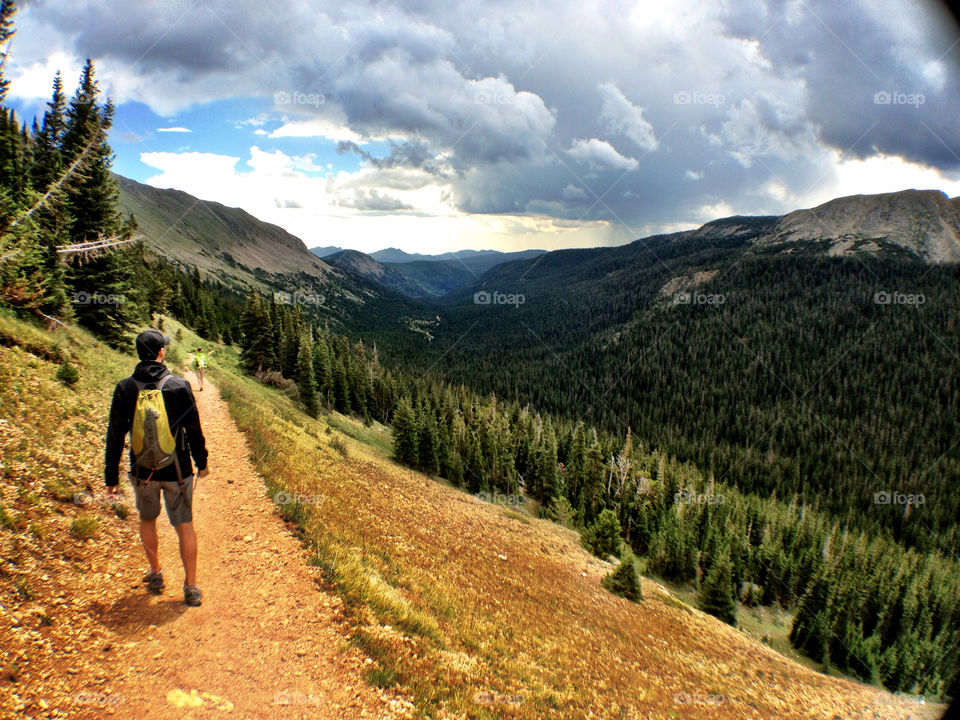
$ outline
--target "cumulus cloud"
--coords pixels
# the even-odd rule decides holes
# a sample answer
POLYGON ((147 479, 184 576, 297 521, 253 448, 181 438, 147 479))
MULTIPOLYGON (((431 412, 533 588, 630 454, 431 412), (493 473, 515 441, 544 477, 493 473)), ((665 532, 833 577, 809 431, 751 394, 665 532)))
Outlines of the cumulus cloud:
POLYGON ((365 190, 357 189, 352 196, 343 197, 338 202, 341 206, 348 207, 363 211, 388 212, 394 212, 404 210, 414 210, 413 206, 388 195, 381 194, 375 189, 365 190))
POLYGON ((576 186, 571 183, 565 186, 561 192, 562 197, 569 200, 585 199, 588 197, 587 193, 583 188, 576 186))
POLYGON ((339 142, 343 141, 354 142, 362 140, 361 136, 343 124, 338 124, 325 118, 316 118, 304 120, 293 120, 286 122, 268 134, 270 138, 307 137, 319 137, 339 142))
POLYGON ((595 138, 589 140, 577 139, 566 152, 573 158, 581 162, 588 164, 591 168, 601 170, 607 169, 618 170, 634 170, 639 167, 639 163, 635 158, 623 156, 609 142, 595 138))
POLYGON ((602 96, 601 117, 610 132, 623 134, 632 140, 641 150, 650 151, 657 149, 658 145, 652 124, 645 119, 642 108, 631 103, 613 83, 604 83, 599 86, 602 96))

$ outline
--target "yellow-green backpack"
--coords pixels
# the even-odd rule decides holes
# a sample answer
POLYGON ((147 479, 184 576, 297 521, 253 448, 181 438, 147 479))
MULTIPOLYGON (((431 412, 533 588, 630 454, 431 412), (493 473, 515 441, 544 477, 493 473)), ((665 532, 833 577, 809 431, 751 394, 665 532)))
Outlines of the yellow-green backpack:
POLYGON ((162 395, 163 386, 173 375, 168 375, 152 388, 147 388, 152 383, 145 383, 135 380, 139 389, 131 431, 131 442, 134 458, 134 465, 144 467, 152 471, 158 470, 176 463, 176 442, 172 433, 162 395))

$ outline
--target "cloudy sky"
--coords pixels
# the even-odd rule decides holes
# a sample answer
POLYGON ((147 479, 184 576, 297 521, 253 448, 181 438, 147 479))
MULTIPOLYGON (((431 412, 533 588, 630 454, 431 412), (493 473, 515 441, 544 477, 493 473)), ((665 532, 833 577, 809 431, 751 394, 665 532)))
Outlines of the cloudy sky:
POLYGON ((22 2, 7 75, 12 81, 10 99, 25 118, 42 111, 56 69, 72 92, 84 57, 93 57, 102 89, 118 104, 111 140, 119 173, 158 187, 172 187, 249 211, 302 237, 308 246, 337 245, 370 252, 389 245, 420 253, 471 248, 565 247, 621 243, 653 233, 687 228, 731 214, 777 214, 844 195, 927 187, 960 196, 960 37, 951 17, 935 4, 909 0, 751 0, 655 2, 608 0, 397 0, 391 1, 253 0, 38 0, 22 2))

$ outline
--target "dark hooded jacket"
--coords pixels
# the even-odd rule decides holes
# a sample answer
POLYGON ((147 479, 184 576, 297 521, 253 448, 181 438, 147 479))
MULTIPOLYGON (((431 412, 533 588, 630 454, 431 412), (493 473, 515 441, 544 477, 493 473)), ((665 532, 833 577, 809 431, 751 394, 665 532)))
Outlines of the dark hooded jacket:
MULTIPOLYGON (((171 429, 177 445, 176 455, 183 478, 193 474, 192 457, 199 472, 207 467, 207 452, 194 397, 189 383, 181 377, 172 376, 163 387, 162 395, 171 429)), ((119 483, 119 466, 126 436, 130 431, 135 410, 139 389, 135 381, 150 383, 149 388, 166 376, 171 374, 164 364, 154 361, 141 361, 136 367, 132 376, 118 382, 115 389, 110 412, 105 454, 105 484, 110 487, 119 483)), ((154 472, 150 480, 177 481, 176 468, 172 465, 154 472)), ((138 477, 147 478, 151 472, 148 468, 138 467, 136 471, 138 477)), ((132 449, 130 455, 130 467, 134 462, 132 449)))

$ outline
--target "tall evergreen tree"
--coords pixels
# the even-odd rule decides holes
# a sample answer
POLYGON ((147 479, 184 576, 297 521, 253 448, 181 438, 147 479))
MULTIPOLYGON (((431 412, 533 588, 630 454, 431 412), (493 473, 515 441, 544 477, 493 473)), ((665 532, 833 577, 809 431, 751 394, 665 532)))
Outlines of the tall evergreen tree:
POLYGON ((313 351, 309 336, 305 334, 300 338, 296 371, 297 384, 301 400, 308 415, 314 418, 318 417, 319 411, 313 363, 313 351))
POLYGON ((613 510, 608 508, 602 511, 595 522, 582 536, 583 544, 598 557, 605 558, 611 555, 619 558, 621 550, 620 524, 616 514, 613 510))
POLYGON ((419 415, 417 436, 418 440, 418 466, 421 471, 431 475, 436 475, 439 471, 439 441, 436 423, 433 413, 429 407, 423 407, 419 415))
POLYGON ((6 64, 9 57, 9 42, 14 33, 13 22, 13 17, 16 11, 15 2, 12 0, 2 0, 0 3, 0 102, 4 101, 9 88, 9 81, 5 76, 6 64))
POLYGON ((736 589, 733 577, 733 568, 728 553, 720 556, 710 570, 701 586, 698 602, 700 609, 731 625, 736 625, 737 615, 737 608, 736 589))
POLYGON ((416 417, 410 402, 406 397, 401 397, 393 416, 392 430, 394 439, 394 450, 396 461, 415 468, 419 461, 417 429, 416 417))
POLYGON ((351 409, 347 376, 345 365, 345 359, 338 351, 335 359, 333 363, 333 395, 334 407, 338 412, 345 413, 350 413, 351 409))
POLYGON ((267 304, 262 298, 257 290, 252 288, 248 294, 242 318, 242 333, 241 356, 243 364, 249 372, 257 372, 272 369, 275 364, 273 328, 267 304))

